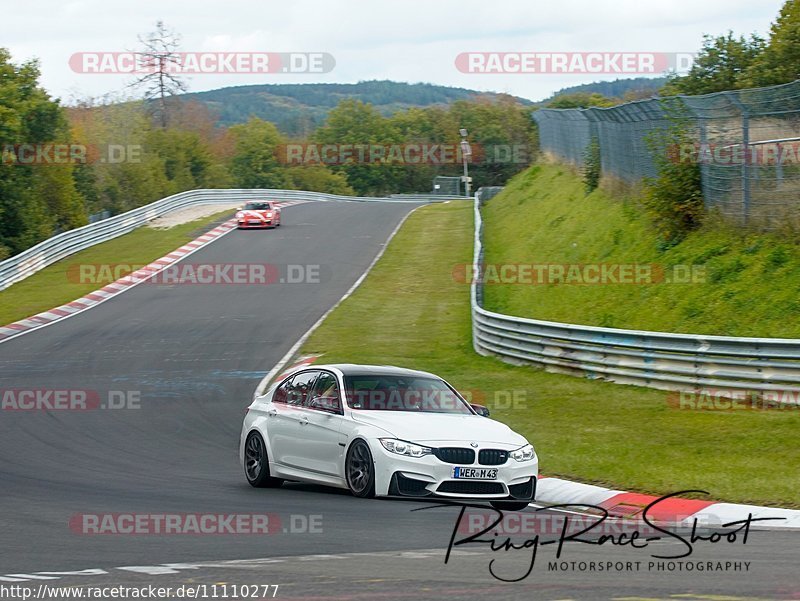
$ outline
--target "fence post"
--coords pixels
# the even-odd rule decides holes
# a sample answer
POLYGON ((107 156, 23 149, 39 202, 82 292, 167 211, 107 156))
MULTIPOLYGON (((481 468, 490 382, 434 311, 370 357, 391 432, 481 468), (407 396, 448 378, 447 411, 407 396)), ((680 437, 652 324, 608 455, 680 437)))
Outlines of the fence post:
POLYGON ((699 145, 697 157, 698 165, 700 170, 701 186, 703 196, 703 200, 706 210, 714 206, 709 173, 713 163, 713 158, 708 164, 702 157, 708 156, 705 154, 712 151, 708 141, 708 134, 706 120, 685 98, 681 97, 681 103, 692 116, 698 128, 699 145))
POLYGON ((750 135, 749 126, 750 116, 747 107, 743 104, 738 96, 737 92, 731 92, 729 95, 732 101, 739 109, 741 113, 742 133, 742 144, 744 148, 744 158, 741 169, 742 185, 743 214, 742 216, 744 226, 748 223, 751 199, 750 178, 750 171, 749 167, 750 159, 750 135))

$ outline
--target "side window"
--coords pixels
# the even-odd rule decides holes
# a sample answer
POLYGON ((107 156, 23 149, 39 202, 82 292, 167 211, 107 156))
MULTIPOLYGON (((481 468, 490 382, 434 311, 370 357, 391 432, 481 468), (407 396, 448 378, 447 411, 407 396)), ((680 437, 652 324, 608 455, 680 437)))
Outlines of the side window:
POLYGON ((280 385, 275 391, 273 395, 272 402, 277 403, 286 404, 288 401, 288 393, 291 387, 292 378, 289 378, 280 385))
POLYGON ((341 409, 341 400, 338 383, 336 378, 331 372, 320 372, 320 376, 318 377, 310 394, 307 398, 307 406, 312 409, 316 409, 333 412, 339 412, 341 409))
POLYGON ((290 405, 299 406, 305 404, 315 380, 320 373, 319 371, 307 371, 298 374, 292 378, 291 384, 287 392, 287 403, 290 405))

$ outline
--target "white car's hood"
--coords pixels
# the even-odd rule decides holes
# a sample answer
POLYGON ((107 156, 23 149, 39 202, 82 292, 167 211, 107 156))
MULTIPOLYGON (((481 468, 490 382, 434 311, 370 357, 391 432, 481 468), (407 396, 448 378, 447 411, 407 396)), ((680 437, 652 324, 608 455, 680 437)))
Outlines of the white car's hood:
POLYGON ((411 442, 430 443, 439 443, 456 441, 501 444, 516 448, 526 444, 526 440, 506 425, 482 416, 468 415, 439 414, 420 412, 390 411, 360 411, 353 413, 353 419, 357 422, 379 427, 393 437, 411 442))

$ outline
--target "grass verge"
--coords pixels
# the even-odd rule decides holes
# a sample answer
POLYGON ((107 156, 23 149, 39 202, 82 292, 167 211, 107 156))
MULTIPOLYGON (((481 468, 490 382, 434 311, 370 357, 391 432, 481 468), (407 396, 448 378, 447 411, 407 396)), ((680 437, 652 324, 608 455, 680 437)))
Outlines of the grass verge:
POLYGON ((708 490, 712 499, 799 508, 796 491, 800 488, 800 458, 796 452, 800 412, 706 412, 674 409, 668 406, 666 392, 552 374, 530 367, 515 367, 472 351, 468 287, 452 276, 454 266, 472 261, 472 206, 465 201, 423 207, 412 214, 362 285, 328 317, 303 346, 302 353, 324 353, 323 361, 389 364, 428 370, 443 376, 459 389, 483 398, 492 411, 492 417, 507 423, 537 445, 542 473, 623 489, 658 494, 687 489, 708 490), (509 407, 506 399, 516 397, 509 407))
POLYGON ((557 165, 537 165, 514 178, 503 192, 484 206, 486 259, 488 264, 563 265, 567 264, 654 265, 653 274, 664 273, 664 282, 648 284, 602 284, 486 285, 484 299, 487 308, 509 314, 546 320, 608 327, 718 335, 800 338, 800 247, 795 237, 742 231, 712 223, 714 218, 672 248, 662 248, 650 222, 634 199, 615 199, 600 188, 586 197, 581 179, 568 169, 557 165), (695 275, 683 284, 683 275, 695 275))
POLYGON ((74 265, 99 264, 143 266, 167 254, 199 236, 220 220, 231 216, 231 210, 226 210, 203 218, 166 229, 157 229, 141 227, 130 233, 72 255, 48 267, 0 292, 0 325, 7 324, 72 301, 104 286, 114 279, 81 283, 75 276, 74 265))

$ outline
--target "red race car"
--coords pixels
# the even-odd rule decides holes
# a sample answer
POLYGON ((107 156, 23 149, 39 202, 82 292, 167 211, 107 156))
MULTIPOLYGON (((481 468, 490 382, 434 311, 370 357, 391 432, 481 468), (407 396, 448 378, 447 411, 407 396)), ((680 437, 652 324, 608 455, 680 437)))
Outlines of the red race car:
POLYGON ((271 228, 280 226, 281 222, 281 211, 274 203, 262 201, 253 201, 247 203, 242 207, 237 210, 236 217, 237 225, 238 229, 262 228, 271 228))

